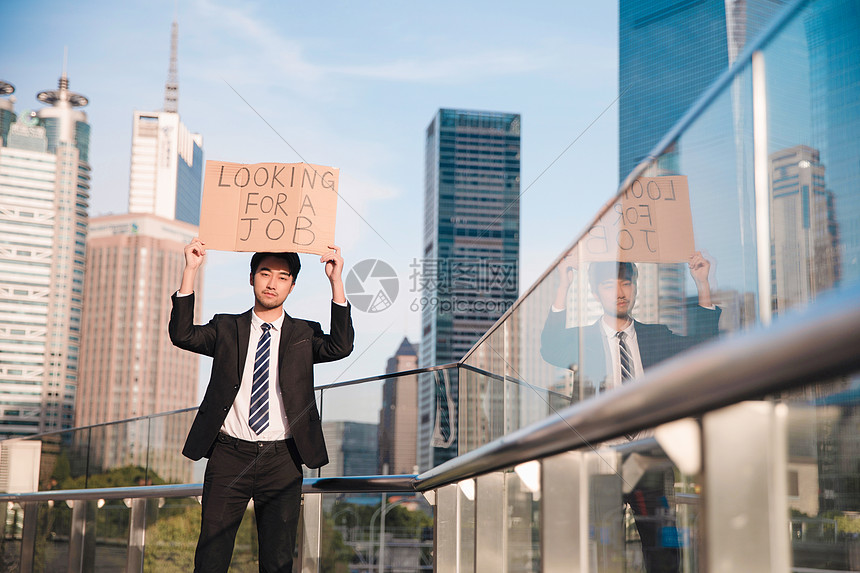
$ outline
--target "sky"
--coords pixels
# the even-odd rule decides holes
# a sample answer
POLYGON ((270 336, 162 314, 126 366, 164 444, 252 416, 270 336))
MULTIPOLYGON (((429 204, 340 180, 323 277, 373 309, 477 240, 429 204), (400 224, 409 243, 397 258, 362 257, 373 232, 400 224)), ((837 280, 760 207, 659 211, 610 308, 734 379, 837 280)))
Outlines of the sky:
MULTIPOLYGON (((179 113, 187 128, 203 135, 205 159, 243 163, 304 161, 340 168, 336 239, 345 259, 345 276, 358 261, 374 258, 388 263, 401 279, 398 295, 391 307, 376 313, 353 312, 357 343, 350 358, 317 368, 317 384, 379 375, 405 335, 413 342, 420 340, 420 314, 414 303, 420 296, 412 267, 422 257, 425 130, 439 107, 521 113, 520 293, 526 291, 588 224, 617 188, 618 60, 617 3, 585 1, 487 2, 332 2, 323 4, 265 1, 233 2, 210 0, 125 2, 97 1, 75 3, 35 0, 4 6, 0 78, 16 86, 16 111, 41 108, 35 94, 57 87, 67 47, 70 88, 90 99, 86 111, 91 127, 91 216, 127 213, 132 117, 134 110, 160 111, 168 71, 171 22, 178 18, 179 113)), ((242 312, 252 305, 247 254, 209 251, 202 301, 205 319, 217 312, 242 312)), ((328 322, 330 290, 317 257, 302 254, 302 272, 285 308, 293 316, 328 322)))

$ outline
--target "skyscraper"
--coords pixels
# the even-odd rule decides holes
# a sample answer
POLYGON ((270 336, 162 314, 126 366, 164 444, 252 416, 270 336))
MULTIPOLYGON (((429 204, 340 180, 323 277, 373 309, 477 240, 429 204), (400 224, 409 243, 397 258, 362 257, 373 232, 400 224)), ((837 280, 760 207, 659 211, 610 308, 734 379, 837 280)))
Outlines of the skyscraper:
MULTIPOLYGON (((418 376, 414 374, 386 380, 383 386, 382 408, 380 412, 379 437, 379 471, 394 474, 406 474, 413 473, 416 465, 417 409, 418 376)), ((405 337, 394 356, 389 359, 386 370, 387 374, 412 370, 418 367, 418 356, 412 344, 405 337)))
MULTIPOLYGON (((90 176, 88 159, 90 127, 85 113, 77 108, 87 105, 88 99, 69 90, 69 81, 64 69, 58 89, 39 92, 38 100, 49 105, 35 112, 23 112, 9 126, 0 149, 0 425, 0 436, 24 435, 72 427, 77 386, 90 176)), ((3 123, 15 117, 12 101, 4 100, 0 107, 3 123)), ((0 92, 7 95, 14 90, 3 82, 0 92)))
MULTIPOLYGON (((376 474, 378 463, 378 451, 376 438, 378 431, 377 424, 348 421, 327 421, 322 423, 322 427, 329 458, 329 463, 321 468, 320 473, 321 477, 372 475, 376 474)), ((315 474, 317 470, 305 470, 310 474, 315 474)))
MULTIPOLYGON (((425 166, 425 222, 423 259, 416 262, 413 274, 422 308, 421 366, 439 365, 459 360, 481 336, 516 301, 518 289, 520 158, 520 115, 506 113, 439 109, 426 131, 425 166)), ((455 371, 448 370, 421 377, 419 384, 419 468, 423 471, 457 454, 457 416, 458 384, 455 371)))
POLYGON ((813 101, 820 102, 812 107, 812 141, 810 146, 820 152, 820 162, 826 166, 827 177, 826 186, 835 202, 842 262, 838 278, 840 284, 855 284, 860 281, 860 265, 855 264, 860 258, 860 212, 860 170, 857 159, 860 154, 860 140, 857 136, 860 125, 860 101, 853 97, 846 96, 847 86, 854 85, 860 73, 860 68, 856 65, 858 49, 857 35, 860 18, 856 1, 841 0, 818 7, 807 15, 804 24, 806 42, 809 47, 809 87, 813 101))
MULTIPOLYGON (((197 226, 148 214, 127 214, 91 218, 87 256, 79 388, 76 415, 76 426, 96 424, 191 407, 196 404, 199 357, 174 347, 167 336, 167 325, 171 309, 170 294, 175 292, 185 264, 184 247, 197 233, 197 226)), ((134 433, 152 431, 149 427, 131 424, 110 431, 125 433, 105 437, 91 447, 96 465, 104 469, 133 463, 143 465, 147 436, 134 433)), ((165 459, 174 465, 159 466, 159 460, 148 460, 162 478, 190 478, 190 467, 174 454, 181 449, 185 426, 176 430, 160 427, 161 435, 154 443, 176 445, 165 459)), ((201 321, 201 304, 194 311, 196 323, 201 321)), ((200 277, 194 291, 201 297, 200 277)))
POLYGON ((619 6, 619 88, 622 95, 619 101, 619 179, 623 180, 652 150, 659 141, 738 55, 747 42, 753 39, 780 8, 785 0, 648 0, 621 0, 619 6))
POLYGON ((189 131, 180 119, 178 111, 177 44, 178 25, 175 21, 172 26, 170 67, 165 89, 164 110, 155 112, 135 111, 133 122, 132 149, 130 174, 129 211, 133 213, 150 213, 169 219, 174 219, 199 225, 203 167, 203 140, 201 135, 189 131))
POLYGON ((821 164, 818 150, 803 145, 799 145, 772 153, 769 159, 770 166, 772 270, 772 308, 775 313, 781 313, 792 306, 803 305, 815 299, 817 294, 833 288, 839 277, 839 244, 833 192, 825 189, 825 166, 821 164))

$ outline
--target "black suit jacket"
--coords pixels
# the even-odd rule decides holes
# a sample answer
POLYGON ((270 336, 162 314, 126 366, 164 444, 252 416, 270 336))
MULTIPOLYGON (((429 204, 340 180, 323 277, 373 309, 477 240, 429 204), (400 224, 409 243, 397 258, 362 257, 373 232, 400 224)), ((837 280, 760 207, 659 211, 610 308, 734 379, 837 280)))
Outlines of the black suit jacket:
MULTIPOLYGON (((549 312, 541 336, 541 355, 547 362, 560 367, 578 371, 580 380, 589 381, 597 388, 604 384, 607 374, 603 332, 599 322, 580 328, 565 328, 566 312, 549 312), (582 333, 582 354, 580 357, 580 333, 582 333)), ((667 326, 660 324, 646 324, 634 320, 634 328, 636 332, 643 369, 647 371, 650 367, 710 338, 718 336, 718 326, 721 308, 709 309, 696 306, 690 309, 690 334, 686 336, 675 335, 667 326)))
MULTIPOLYGON (((206 325, 193 325, 194 295, 179 297, 174 294, 172 298, 173 305, 169 325, 170 339, 176 347, 213 357, 210 379, 204 396, 190 430, 183 451, 184 456, 196 460, 209 455, 222 425, 239 390, 249 344, 252 309, 240 315, 218 314, 206 325)), ((354 333, 350 315, 350 308, 332 303, 330 335, 324 334, 319 323, 298 319, 285 315, 279 343, 278 362, 280 391, 292 435, 303 463, 310 468, 317 468, 329 463, 313 389, 313 363, 336 360, 348 356, 353 349, 354 333)))

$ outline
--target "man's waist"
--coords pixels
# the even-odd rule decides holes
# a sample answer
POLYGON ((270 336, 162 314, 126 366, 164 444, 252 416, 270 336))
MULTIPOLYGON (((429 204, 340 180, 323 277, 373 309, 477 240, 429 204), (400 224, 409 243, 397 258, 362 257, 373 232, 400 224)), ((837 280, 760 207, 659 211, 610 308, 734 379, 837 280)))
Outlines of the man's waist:
POLYGON ((258 440, 252 441, 239 438, 228 434, 222 431, 219 431, 217 440, 222 443, 234 445, 244 445, 256 447, 264 446, 274 444, 286 444, 293 441, 292 436, 288 436, 282 439, 274 440, 258 440))

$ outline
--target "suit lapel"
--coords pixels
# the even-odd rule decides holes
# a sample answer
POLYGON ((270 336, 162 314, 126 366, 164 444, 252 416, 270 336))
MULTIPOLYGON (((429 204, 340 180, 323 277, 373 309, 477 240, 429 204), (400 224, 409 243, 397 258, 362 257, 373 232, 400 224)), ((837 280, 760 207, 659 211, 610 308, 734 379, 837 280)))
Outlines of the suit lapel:
POLYGON ((636 332, 640 358, 644 370, 648 369, 652 366, 654 353, 652 350, 653 342, 653 338, 646 331, 648 330, 648 326, 638 321, 634 320, 634 328, 636 332))
MULTIPOLYGON (((283 372, 287 362, 285 358, 287 350, 289 346, 295 329, 293 320, 289 315, 285 313, 282 325, 278 353, 278 364, 279 374, 283 372)), ((280 380, 283 380, 283 376, 279 376, 280 380)))
POLYGON ((237 338, 238 348, 238 375, 241 381, 244 370, 249 345, 251 317, 252 309, 236 317, 237 338))

